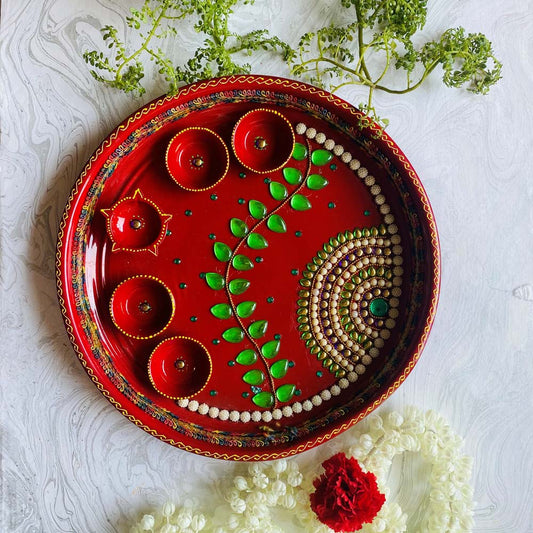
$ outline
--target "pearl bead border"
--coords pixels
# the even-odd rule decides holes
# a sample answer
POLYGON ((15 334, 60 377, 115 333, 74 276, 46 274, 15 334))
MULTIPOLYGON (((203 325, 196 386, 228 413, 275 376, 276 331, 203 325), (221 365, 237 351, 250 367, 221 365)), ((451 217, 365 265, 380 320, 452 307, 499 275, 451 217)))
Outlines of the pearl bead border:
MULTIPOLYGON (((339 395, 353 383, 366 371, 366 366, 362 363, 357 365, 335 384, 308 399, 268 411, 242 411, 222 409, 204 403, 200 404, 197 400, 181 399, 176 402, 178 406, 222 421, 240 422, 245 423, 252 421, 257 423, 262 422, 268 423, 274 420, 279 420, 284 417, 288 418, 304 411, 308 412, 334 397, 339 395)), ((296 134, 305 135, 308 139, 313 140, 338 157, 363 181, 373 196, 380 213, 384 216, 384 221, 390 236, 393 254, 399 256, 402 251, 400 244, 401 240, 390 208, 375 179, 350 152, 345 151, 343 146, 336 144, 334 140, 328 139, 324 133, 317 132, 315 128, 309 128, 303 123, 298 123, 294 129, 296 134)), ((390 293, 397 298, 401 295, 402 276, 400 272, 396 271, 392 281, 393 287, 390 293)), ((384 337, 375 339, 375 348, 384 346, 384 337)), ((395 267, 402 269, 399 265, 395 267)))

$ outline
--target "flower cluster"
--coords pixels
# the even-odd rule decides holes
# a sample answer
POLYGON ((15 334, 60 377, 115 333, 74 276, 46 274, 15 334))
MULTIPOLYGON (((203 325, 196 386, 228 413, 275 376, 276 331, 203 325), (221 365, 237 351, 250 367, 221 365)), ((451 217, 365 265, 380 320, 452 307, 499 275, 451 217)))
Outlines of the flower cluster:
POLYGON ((324 474, 314 481, 316 491, 310 495, 311 508, 322 522, 335 531, 343 532, 359 530, 365 522, 370 524, 383 505, 385 497, 378 489, 375 474, 368 472, 363 472, 359 463, 353 458, 348 459, 344 453, 338 453, 323 463, 324 474))
POLYGON ((309 533, 330 533, 334 531, 359 531, 363 533, 404 533, 407 529, 407 516, 396 502, 390 501, 390 491, 387 485, 388 475, 394 458, 406 452, 418 453, 431 466, 428 510, 414 528, 419 533, 469 533, 472 528, 472 488, 469 483, 472 467, 472 459, 461 454, 462 439, 455 434, 443 418, 433 411, 422 412, 415 408, 406 408, 402 415, 394 411, 384 416, 372 415, 354 429, 350 438, 354 443, 348 450, 351 460, 343 454, 336 454, 318 467, 312 476, 304 476, 295 459, 248 465, 246 472, 239 472, 223 490, 225 501, 209 514, 189 506, 178 508, 172 503, 167 503, 159 512, 145 515, 132 529, 132 533, 150 532, 155 533, 281 533, 285 531, 277 518, 281 510, 289 510, 293 521, 290 530, 300 527, 309 533), (336 517, 327 510, 336 505, 336 517))

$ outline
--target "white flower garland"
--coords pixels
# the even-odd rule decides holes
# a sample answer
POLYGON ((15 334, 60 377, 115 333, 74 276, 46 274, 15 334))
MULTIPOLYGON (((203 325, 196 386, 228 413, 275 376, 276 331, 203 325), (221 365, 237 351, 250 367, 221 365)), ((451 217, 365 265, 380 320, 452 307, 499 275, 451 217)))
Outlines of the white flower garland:
MULTIPOLYGON (((427 511, 414 530, 418 533, 469 533, 472 529, 472 488, 469 483, 472 467, 472 458, 461 454, 462 439, 454 433, 444 419, 433 411, 422 412, 410 406, 402 414, 391 412, 385 416, 371 415, 354 430, 354 443, 347 454, 357 459, 364 470, 375 473, 380 491, 388 498, 390 494, 386 482, 394 458, 405 452, 420 453, 423 459, 431 464, 429 503, 427 511)), ((293 517, 307 533, 331 533, 331 529, 320 522, 310 507, 309 495, 313 490, 313 481, 321 472, 320 468, 305 480, 296 461, 283 459, 267 463, 251 463, 248 467, 248 475, 236 475, 225 492, 226 504, 218 507, 210 516, 189 505, 177 509, 173 503, 166 503, 159 512, 145 515, 132 529, 132 533, 150 532, 155 533, 285 533, 276 522, 274 510, 289 509, 293 517)), ((408 518, 397 503, 386 501, 372 522, 357 530, 363 533, 401 533, 406 531, 408 518)))

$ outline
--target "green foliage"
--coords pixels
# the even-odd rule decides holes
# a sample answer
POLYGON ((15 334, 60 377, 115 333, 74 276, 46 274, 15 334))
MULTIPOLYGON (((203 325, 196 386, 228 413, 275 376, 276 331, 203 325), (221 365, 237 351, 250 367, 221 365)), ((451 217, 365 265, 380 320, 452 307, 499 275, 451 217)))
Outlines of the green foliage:
MULTIPOLYGON (((108 25, 102 28, 103 38, 109 50, 108 56, 100 51, 88 51, 83 54, 85 60, 92 68, 91 73, 95 79, 112 87, 139 95, 144 94, 145 88, 141 83, 145 74, 143 59, 147 58, 155 63, 159 73, 167 83, 169 94, 175 94, 180 85, 216 76, 249 73, 251 67, 248 63, 241 64, 234 61, 234 54, 249 55, 261 51, 280 53, 285 59, 289 56, 290 48, 277 37, 269 35, 267 30, 261 28, 242 35, 230 31, 228 26, 229 20, 237 4, 252 4, 255 0, 145 0, 140 10, 131 8, 130 15, 126 20, 128 28, 139 34, 142 43, 134 50, 130 50, 120 37, 116 28, 108 25), (193 17, 195 30, 205 36, 202 46, 182 65, 176 65, 157 44, 169 40, 179 40, 176 22, 193 17)), ((187 54, 187 50, 182 48, 181 55, 187 54)))
MULTIPOLYGON (((393 94, 403 94, 418 88, 439 64, 443 70, 443 82, 450 87, 464 87, 475 93, 486 94, 491 86, 501 78, 502 64, 494 57, 491 42, 483 34, 467 34, 463 28, 449 29, 438 39, 426 43, 417 49, 413 41, 415 34, 425 26, 427 13, 427 0, 341 0, 342 6, 350 12, 354 22, 343 26, 330 25, 301 36, 297 49, 290 54, 289 61, 292 73, 317 85, 334 91, 345 85, 355 84, 368 87, 368 100, 360 104, 361 110, 383 127, 389 124, 387 120, 378 116, 372 102, 374 91, 378 90, 393 94), (397 87, 396 77, 389 76, 391 67, 404 73, 404 86, 397 87)), ((366 126, 370 120, 362 118, 360 126, 366 126)))

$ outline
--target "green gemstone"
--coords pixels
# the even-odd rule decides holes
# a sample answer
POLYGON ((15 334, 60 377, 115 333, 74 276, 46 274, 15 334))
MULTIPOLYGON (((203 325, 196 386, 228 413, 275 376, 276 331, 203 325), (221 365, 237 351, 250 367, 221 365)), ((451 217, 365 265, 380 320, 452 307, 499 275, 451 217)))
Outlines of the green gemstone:
POLYGON ((213 194, 210 196, 211 200, 217 200, 218 198, 219 197, 215 194, 213 194))
POLYGON ((232 264, 233 266, 236 270, 245 271, 252 269, 254 266, 253 262, 247 257, 246 256, 241 254, 237 254, 233 259, 232 264))
POLYGON ((251 349, 245 349, 238 354, 236 358, 236 362, 242 365, 251 365, 257 363, 258 357, 255 351, 251 349))
POLYGON ((269 186, 270 193, 273 198, 278 201, 280 201, 286 198, 288 194, 287 191, 286 187, 282 184, 278 182, 271 182, 269 186))
POLYGON ((329 181, 322 176, 318 174, 313 174, 308 177, 307 182, 307 187, 312 190, 319 190, 328 185, 329 181))
POLYGON ((243 198, 239 198, 238 201, 238 203, 242 205, 243 204, 247 201, 243 198))
POLYGON ((269 408, 273 406, 275 402, 275 399, 273 394, 267 391, 263 391, 253 396, 252 401, 258 406, 264 408, 269 408))
POLYGON ((291 197, 290 204, 292 208, 298 211, 303 211, 307 210, 311 208, 311 204, 309 200, 304 196, 299 194, 295 194, 292 198, 291 197))
POLYGON ((242 378, 247 384, 254 385, 256 386, 262 384, 265 378, 265 377, 262 371, 256 369, 248 371, 244 374, 242 378))
POLYGON ((191 216, 192 215, 192 211, 191 210, 187 210, 183 213, 187 216, 191 216))
POLYGON ((206 274, 205 279, 209 287, 215 290, 220 290, 224 287, 225 283, 224 278, 221 274, 210 272, 206 274))
POLYGON ((287 373, 289 366, 289 361, 286 359, 282 359, 275 362, 270 368, 270 372, 273 377, 277 379, 283 378, 287 373))
POLYGON ((374 298, 370 303, 369 307, 370 311, 374 316, 378 317, 382 317, 386 316, 389 310, 389 304, 386 299, 380 298, 374 298))
POLYGON ((247 243, 250 248, 258 250, 263 249, 268 247, 268 243, 264 237, 260 234, 256 233, 252 233, 248 236, 247 241, 247 243))
POLYGON ((257 200, 250 200, 248 205, 250 214, 255 218, 259 220, 263 218, 266 214, 267 213, 267 209, 265 205, 261 202, 257 200))
POLYGON ((248 328, 249 333, 252 338, 257 339, 263 337, 265 334, 269 323, 265 320, 260 320, 252 323, 248 328))
POLYGON ((300 143, 295 143, 293 152, 292 157, 297 160, 299 161, 304 160, 307 156, 308 152, 306 146, 300 143))
POLYGON ((239 327, 233 327, 226 330, 222 333, 222 337, 227 341, 233 343, 237 343, 242 341, 244 337, 245 334, 243 330, 239 327))
POLYGON ((249 287, 251 283, 247 280, 238 278, 240 279, 235 279, 229 282, 229 290, 231 294, 236 295, 240 295, 244 293, 249 287))
POLYGON ((287 167, 286 166, 283 170, 283 175, 285 179, 289 184, 294 185, 300 184, 303 178, 301 171, 295 168, 287 167))
POLYGON ((226 319, 230 318, 233 314, 232 308, 229 304, 225 303, 220 303, 212 306, 210 310, 212 314, 216 317, 220 319, 226 319))
POLYGON ((213 247, 216 258, 220 261, 224 262, 228 261, 231 257, 232 251, 230 247, 224 243, 220 242, 216 242, 213 247))
POLYGON ((330 202, 329 204, 328 202, 328 208, 332 209, 336 207, 336 204, 334 202, 330 202))
POLYGON ((284 384, 276 390, 276 395, 279 401, 283 402, 287 402, 288 401, 294 396, 296 389, 295 385, 293 384, 284 384))
POLYGON ((331 161, 333 157, 332 153, 326 150, 322 149, 318 149, 313 151, 311 155, 311 160, 314 165, 321 166, 326 164, 331 161))
POLYGON ((272 231, 278 233, 285 233, 287 230, 286 224, 282 217, 276 214, 273 214, 268 218, 267 223, 267 227, 272 231))
POLYGON ((232 234, 236 237, 241 238, 245 236, 247 234, 248 230, 247 226, 243 220, 236 218, 232 218, 230 221, 230 229, 232 234))
POLYGON ((274 302, 274 297, 270 297, 272 296, 268 297, 266 301, 270 304, 274 302))
POLYGON ((179 258, 175 258, 173 261, 174 264, 179 264, 181 263, 181 259, 179 258))
POLYGON ((281 335, 279 334, 275 334, 274 337, 274 339, 279 340, 281 339, 281 335))
POLYGON ((261 352, 264 357, 269 359, 274 357, 279 353, 280 347, 280 341, 278 340, 272 340, 264 344, 261 348, 261 352))
POLYGON ((246 301, 239 304, 238 304, 236 308, 237 314, 240 318, 247 318, 251 316, 255 310, 257 305, 256 302, 250 301, 246 301))

